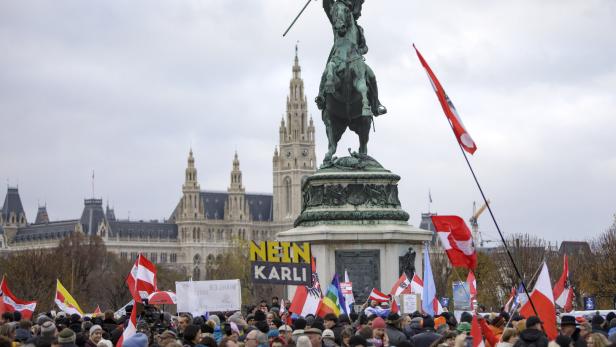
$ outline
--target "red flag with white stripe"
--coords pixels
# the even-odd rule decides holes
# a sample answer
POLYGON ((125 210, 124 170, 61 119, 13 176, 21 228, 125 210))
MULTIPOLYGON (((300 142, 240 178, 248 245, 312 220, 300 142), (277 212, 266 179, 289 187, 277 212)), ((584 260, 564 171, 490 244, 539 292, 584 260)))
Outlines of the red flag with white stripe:
POLYGON ((423 280, 416 274, 415 273, 411 282, 411 292, 414 294, 419 294, 420 298, 423 293, 423 280))
POLYGON ((477 297, 477 290, 476 279, 473 272, 469 271, 467 278, 467 282, 469 286, 470 294, 471 310, 475 309, 473 304, 477 297))
POLYGON ((16 297, 9 289, 5 278, 3 278, 0 284, 0 296, 2 300, 0 303, 1 308, 3 312, 13 312, 17 311, 21 313, 23 318, 29 320, 32 318, 32 315, 35 310, 37 304, 36 301, 28 301, 22 300, 16 297))
POLYGON ((457 216, 432 216, 431 218, 436 231, 451 263, 454 266, 465 267, 471 270, 475 269, 477 265, 477 256, 471 233, 463 219, 457 216))
POLYGON ((149 295, 157 290, 157 273, 156 266, 143 255, 139 254, 126 280, 130 292, 135 301, 135 302, 142 303, 142 299, 147 299, 149 295))
POLYGON ((321 303, 322 294, 320 284, 316 270, 316 260, 313 256, 311 260, 312 273, 311 286, 300 285, 296 287, 296 290, 290 306, 289 311, 304 317, 309 314, 316 314, 320 301, 321 303))
POLYGON ((125 341, 132 336, 136 334, 137 330, 136 329, 137 319, 136 321, 137 311, 137 305, 135 304, 131 313, 130 319, 128 323, 128 324, 124 330, 122 335, 118 341, 116 345, 116 347, 122 347, 124 341, 125 341))
POLYGON ((390 292, 390 295, 395 296, 397 296, 403 294, 411 294, 411 283, 405 273, 403 273, 393 286, 390 292))
POLYGON ((378 302, 389 302, 390 297, 382 292, 375 288, 373 288, 369 296, 370 301, 371 300, 374 300, 378 302))
POLYGON ((564 255, 564 263, 562 275, 559 279, 555 284, 554 288, 553 293, 555 299, 555 303, 562 308, 565 312, 569 312, 573 309, 572 305, 573 299, 573 289, 570 284, 569 272, 568 265, 568 260, 567 255, 564 255))
POLYGON ((556 323, 556 313, 553 295, 553 291, 551 285, 549 272, 546 264, 544 261, 541 272, 530 295, 529 300, 519 309, 519 314, 527 318, 536 315, 531 304, 531 299, 541 321, 543 321, 543 328, 550 341, 555 339, 558 334, 556 323))
POLYGON ((427 73, 432 86, 436 94, 444 112, 452 128, 459 143, 468 153, 472 154, 477 150, 477 146, 465 128, 459 115, 456 109, 432 70, 414 45, 413 46, 420 61, 427 73))
POLYGON ((472 347, 484 347, 485 345, 483 338, 481 327, 478 321, 476 316, 474 316, 472 322, 471 327, 472 347))

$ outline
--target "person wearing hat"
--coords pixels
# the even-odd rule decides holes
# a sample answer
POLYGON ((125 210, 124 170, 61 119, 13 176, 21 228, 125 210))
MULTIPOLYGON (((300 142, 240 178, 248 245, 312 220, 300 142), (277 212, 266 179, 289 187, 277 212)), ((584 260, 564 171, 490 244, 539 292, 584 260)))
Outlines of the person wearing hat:
POLYGON ((328 347, 338 347, 338 345, 335 341, 335 337, 334 332, 330 329, 325 329, 322 334, 322 340, 323 346, 328 347))
POLYGON ((423 328, 421 333, 414 336, 411 341, 414 347, 428 347, 432 345, 432 343, 441 338, 440 334, 436 333, 434 326, 434 318, 429 315, 423 318, 423 325, 422 323, 423 328))
POLYGON ((387 335, 385 332, 386 325, 384 320, 380 317, 376 317, 376 318, 372 320, 372 330, 373 334, 371 339, 368 339, 368 342, 373 344, 376 347, 389 347, 389 340, 387 335))
POLYGON ((177 333, 171 330, 165 330, 164 332, 160 334, 157 338, 159 346, 164 347, 171 343, 176 342, 177 340, 177 333))
POLYGON ((59 333, 57 338, 58 340, 58 344, 62 347, 76 347, 75 340, 76 342, 76 335, 74 331, 73 331, 69 328, 65 328, 59 333))
POLYGON ((536 316, 530 316, 526 321, 526 328, 522 331, 518 340, 513 347, 547 347, 549 342, 547 338, 542 329, 542 321, 536 316))
POLYGON ((323 322, 325 329, 329 329, 330 330, 334 333, 335 338, 334 340, 338 346, 341 342, 341 337, 340 335, 343 328, 344 327, 339 324, 338 318, 335 314, 331 313, 327 313, 323 318, 323 322))
POLYGON ((277 330, 279 330, 280 336, 285 342, 285 344, 287 344, 292 341, 292 332, 293 332, 292 328, 288 325, 283 325, 277 330))
POLYGON ((103 330, 101 326, 99 325, 94 325, 89 329, 88 334, 89 337, 85 345, 87 347, 97 347, 97 344, 101 341, 102 337, 103 330))
POLYGON ((574 316, 568 315, 564 315, 560 317, 560 331, 559 336, 565 336, 571 338, 572 342, 575 347, 586 347, 586 343, 584 339, 580 335, 580 330, 577 326, 577 322, 574 316))
POLYGON ((323 347, 322 340, 322 330, 321 330, 317 328, 310 327, 312 328, 309 328, 304 331, 305 335, 309 338, 311 343, 311 347, 323 347))
POLYGON ((407 341, 407 337, 401 329, 401 324, 402 320, 399 314, 395 313, 391 313, 387 316, 385 332, 388 338, 390 345, 395 346, 399 346, 402 342, 407 341))

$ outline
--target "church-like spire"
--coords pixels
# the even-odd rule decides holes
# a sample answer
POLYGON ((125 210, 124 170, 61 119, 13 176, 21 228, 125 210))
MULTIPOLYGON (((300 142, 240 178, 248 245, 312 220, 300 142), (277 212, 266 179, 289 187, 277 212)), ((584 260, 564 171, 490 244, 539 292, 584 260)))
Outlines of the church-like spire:
POLYGON ((298 53, 298 45, 296 42, 295 49, 295 55, 293 69, 292 68, 293 74, 293 79, 301 79, 301 68, 299 64, 298 53))
POLYGON ((197 171, 194 164, 194 160, 192 148, 191 148, 189 152, 189 154, 187 162, 187 166, 185 174, 185 186, 188 187, 190 186, 195 187, 197 184, 197 171))
POLYGON ((234 155, 232 171, 231 172, 231 180, 229 188, 229 191, 241 192, 245 191, 242 185, 242 173, 240 169, 240 162, 238 157, 237 150, 234 155))

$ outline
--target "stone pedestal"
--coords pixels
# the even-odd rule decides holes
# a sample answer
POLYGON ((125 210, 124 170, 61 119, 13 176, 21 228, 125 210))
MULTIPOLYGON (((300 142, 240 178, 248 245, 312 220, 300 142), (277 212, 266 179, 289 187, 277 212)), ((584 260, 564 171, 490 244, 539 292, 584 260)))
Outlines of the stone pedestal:
MULTIPOLYGON (((404 270, 410 275, 414 269, 421 273, 422 243, 431 239, 431 232, 417 228, 408 224, 409 215, 401 209, 397 186, 400 177, 385 169, 372 158, 355 156, 337 159, 331 166, 319 170, 302 183, 302 212, 295 222, 295 228, 278 234, 277 239, 283 241, 311 242, 312 253, 316 260, 317 270, 322 287, 326 288, 335 273, 339 274, 343 282, 345 268, 352 282, 356 300, 365 300, 373 287, 379 288, 387 294, 404 270)), ((294 294, 292 288, 289 298, 294 294)))

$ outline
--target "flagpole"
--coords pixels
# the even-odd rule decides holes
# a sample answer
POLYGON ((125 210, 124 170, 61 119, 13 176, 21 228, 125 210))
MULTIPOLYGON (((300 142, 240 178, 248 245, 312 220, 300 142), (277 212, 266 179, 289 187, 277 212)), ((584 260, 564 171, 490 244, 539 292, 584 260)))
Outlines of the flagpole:
MULTIPOLYGON (((459 147, 462 153, 479 191, 486 206, 500 237, 507 254, 513 266, 517 276, 520 280, 525 293, 528 297, 528 299, 535 314, 538 316, 538 312, 536 309, 526 285, 523 279, 516 263, 510 251, 506 241, 495 218, 495 217, 482 188, 475 173, 473 168, 460 142, 458 142, 459 147)), ((453 128, 453 126, 450 121, 449 124, 457 140, 457 137, 453 128)))

